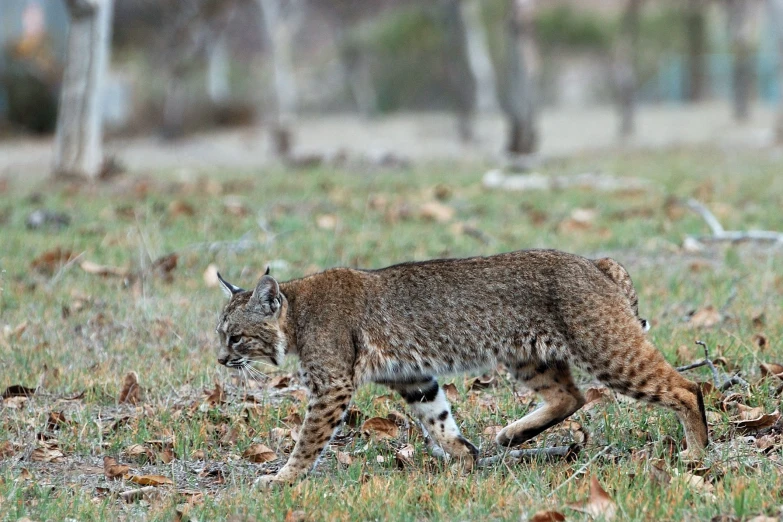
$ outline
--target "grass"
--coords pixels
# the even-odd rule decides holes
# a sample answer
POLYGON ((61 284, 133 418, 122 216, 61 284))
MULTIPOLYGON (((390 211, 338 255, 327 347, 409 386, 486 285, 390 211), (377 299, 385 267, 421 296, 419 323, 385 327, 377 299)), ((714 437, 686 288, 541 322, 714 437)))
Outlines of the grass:
MULTIPOLYGON (((0 520, 34 519, 169 520, 181 516, 205 520, 517 520, 544 508, 564 511, 570 520, 589 519, 565 505, 587 499, 590 482, 579 476, 549 495, 609 443, 613 447, 587 467, 618 505, 620 520, 707 520, 720 513, 744 519, 760 514, 776 514, 781 502, 780 429, 767 430, 773 448, 762 454, 737 435, 735 410, 722 411, 715 400, 707 401, 714 446, 701 469, 711 493, 677 478, 691 468, 671 453, 683 435, 672 413, 624 400, 602 402, 573 417, 590 435, 575 460, 501 465, 465 474, 428 456, 417 430, 403 430, 395 440, 368 438, 347 426, 339 446, 325 454, 315 474, 292 487, 270 492, 253 490, 252 481, 273 463, 253 464, 241 456, 249 445, 263 443, 284 459, 292 444, 289 437, 275 438, 274 428, 292 427, 305 408, 295 385, 271 391, 266 380, 246 385, 216 364, 215 320, 224 298, 218 289, 206 285, 204 273, 212 263, 233 283, 250 287, 268 263, 281 280, 337 265, 379 267, 405 260, 488 254, 522 248, 551 247, 587 255, 611 255, 626 265, 637 283, 642 316, 652 320, 651 338, 672 363, 684 364, 700 359, 699 338, 753 385, 734 399, 770 414, 779 407, 778 380, 760 378, 759 363, 781 362, 783 269, 780 248, 748 244, 710 247, 696 254, 682 251, 682 238, 709 232, 703 222, 679 203, 695 196, 713 210, 727 229, 783 229, 783 184, 779 162, 771 154, 699 150, 585 156, 552 164, 545 170, 559 174, 596 170, 648 179, 655 185, 644 193, 605 194, 587 190, 523 193, 486 191, 479 185, 483 165, 431 164, 400 171, 309 171, 216 172, 204 179, 167 171, 93 187, 53 184, 35 186, 15 179, 0 197, 0 329, 0 391, 16 384, 40 388, 34 397, 3 400, 0 409, 0 471, 0 520), (170 476, 176 486, 159 488, 140 501, 124 503, 116 494, 139 486, 103 477, 104 455, 131 465, 131 473, 170 476), (72 219, 69 227, 27 230, 24 218, 37 207, 66 212, 72 219), (144 395, 137 405, 117 404, 124 374, 136 370, 144 395), (82 260, 144 273, 138 277, 100 277, 79 268, 82 260), (56 247, 82 255, 76 261, 31 268, 32 260, 56 247), (687 320, 690 313, 711 305, 722 311, 721 323, 702 329, 687 320), (445 223, 421 217, 421 205, 437 200, 455 212, 445 223), (168 282, 150 267, 152 260, 177 252, 179 261, 168 282), (31 451, 47 443, 65 454, 57 463, 35 461, 31 451), (412 463, 399 469, 394 452, 407 441, 416 447, 412 463), (669 485, 651 479, 653 458, 662 459, 669 485), (204 400, 217 382, 225 389, 226 403, 204 400), (50 413, 62 411, 68 423, 47 428, 50 413), (127 453, 132 444, 144 445, 150 452, 140 459, 127 453), (246 250, 209 243, 248 239, 246 250), (595 211, 585 222, 572 218, 575 208, 595 211), (352 455, 351 465, 337 463, 335 450, 352 455), (241 401, 246 392, 258 401, 241 401)), ((470 392, 462 375, 444 378, 459 389, 454 411, 464 433, 488 455, 496 451, 486 427, 503 426, 533 408, 536 400, 501 374, 493 388, 470 392)), ((363 419, 405 410, 403 402, 380 387, 367 386, 355 398, 363 419)), ((573 442, 573 432, 554 428, 530 443, 532 447, 573 442)), ((271 376, 294 372, 294 360, 281 369, 260 368, 271 376)), ((709 381, 707 370, 694 370, 692 376, 709 381)), ((596 386, 582 373, 582 387, 596 386)))

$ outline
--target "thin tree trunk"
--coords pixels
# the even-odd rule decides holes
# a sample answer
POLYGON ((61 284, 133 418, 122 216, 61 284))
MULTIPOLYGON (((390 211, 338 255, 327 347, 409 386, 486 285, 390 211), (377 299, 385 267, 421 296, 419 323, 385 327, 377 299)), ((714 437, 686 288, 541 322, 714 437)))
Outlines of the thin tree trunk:
POLYGON ((366 117, 372 117, 377 111, 377 93, 373 83, 371 70, 366 51, 350 40, 347 34, 346 22, 338 18, 334 23, 335 28, 337 45, 342 65, 345 81, 358 111, 366 117))
POLYGON ((477 0, 463 0, 460 4, 460 10, 465 29, 466 47, 469 66, 476 86, 475 91, 475 106, 478 111, 485 112, 496 112, 499 107, 494 67, 489 49, 487 33, 483 23, 481 11, 481 3, 477 0))
POLYGON ((509 122, 509 134, 507 152, 514 154, 530 154, 536 151, 538 146, 538 129, 536 105, 536 91, 538 71, 538 61, 533 20, 535 4, 534 0, 511 0, 508 18, 507 39, 508 101, 505 108, 509 122))
POLYGON ((471 74, 467 47, 466 27, 461 15, 460 0, 441 0, 443 17, 445 24, 448 53, 445 62, 450 92, 452 93, 457 120, 459 137, 461 141, 468 142, 473 140, 473 118, 475 110, 476 90, 475 77, 471 74))
POLYGON ((295 33, 302 15, 302 6, 299 0, 256 0, 263 14, 264 27, 269 37, 274 74, 275 105, 271 119, 272 123, 272 132, 273 152, 280 157, 286 157, 290 155, 293 140, 292 133, 292 127, 297 107, 297 88, 293 66, 293 50, 295 33))
POLYGON ((207 90, 210 100, 213 104, 220 105, 225 104, 230 98, 230 66, 229 55, 226 42, 225 35, 219 34, 212 43, 208 51, 207 62, 207 90))
POLYGON ((733 112, 735 120, 739 122, 748 121, 750 114, 750 104, 752 92, 753 76, 753 57, 752 32, 750 20, 750 7, 749 0, 728 0, 727 6, 728 10, 728 21, 733 59, 732 81, 733 87, 733 112))
POLYGON ((636 66, 638 54, 639 28, 639 16, 641 8, 641 0, 627 0, 616 49, 615 77, 619 115, 618 134, 622 140, 633 135, 635 131, 636 87, 636 66))
POLYGON ((778 55, 778 90, 779 96, 778 103, 777 116, 775 126, 775 139, 778 144, 783 144, 783 0, 768 0, 768 11, 770 19, 770 25, 773 29, 777 41, 778 55))
POLYGON ((110 49, 112 0, 66 0, 70 18, 70 26, 67 45, 66 63, 62 86, 55 140, 54 163, 53 169, 55 176, 62 175, 95 178, 100 175, 103 163, 101 98, 110 49))
POLYGON ((685 29, 687 45, 687 99, 692 102, 702 101, 706 98, 707 82, 707 67, 706 62, 707 54, 707 34, 706 5, 703 0, 688 0, 685 15, 685 29))

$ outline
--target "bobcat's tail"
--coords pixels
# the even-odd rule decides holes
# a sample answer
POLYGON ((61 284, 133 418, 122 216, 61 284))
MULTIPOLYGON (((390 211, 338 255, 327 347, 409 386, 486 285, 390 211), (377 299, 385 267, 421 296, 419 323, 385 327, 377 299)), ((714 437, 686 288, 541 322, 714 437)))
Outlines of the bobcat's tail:
POLYGON ((596 266, 600 270, 612 281, 619 286, 628 299, 634 312, 646 332, 650 329, 650 324, 646 319, 639 317, 638 308, 638 297, 629 274, 622 265, 613 259, 608 257, 592 261, 596 266))

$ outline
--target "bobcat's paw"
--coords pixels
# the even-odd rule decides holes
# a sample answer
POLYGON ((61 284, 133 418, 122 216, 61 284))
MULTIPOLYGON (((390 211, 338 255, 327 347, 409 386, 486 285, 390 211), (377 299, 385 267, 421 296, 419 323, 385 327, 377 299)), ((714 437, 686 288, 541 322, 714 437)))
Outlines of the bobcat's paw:
POLYGON ((259 489, 272 489, 274 488, 292 484, 296 477, 282 476, 279 473, 275 475, 265 475, 257 479, 253 485, 259 489))

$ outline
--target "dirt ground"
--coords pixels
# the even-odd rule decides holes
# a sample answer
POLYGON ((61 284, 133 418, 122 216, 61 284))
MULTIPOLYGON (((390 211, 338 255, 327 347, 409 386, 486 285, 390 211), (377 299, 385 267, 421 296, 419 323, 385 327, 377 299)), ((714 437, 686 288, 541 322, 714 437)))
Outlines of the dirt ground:
MULTIPOLYGON (((580 152, 618 147, 649 148, 711 144, 729 147, 762 147, 772 143, 773 133, 774 107, 756 106, 748 123, 739 126, 732 121, 729 106, 723 102, 693 106, 647 106, 639 109, 636 137, 625 143, 619 143, 616 134, 617 115, 611 107, 576 109, 545 110, 541 116, 541 153, 543 157, 565 156, 580 152)), ((475 143, 467 145, 458 142, 454 117, 446 113, 406 113, 368 120, 355 115, 304 116, 296 124, 296 150, 298 154, 320 153, 333 154, 340 151, 372 158, 388 153, 415 161, 453 159, 482 160, 499 158, 504 142, 505 124, 500 114, 477 117, 475 143)), ((226 168, 250 170, 263 167, 271 161, 263 128, 252 127, 217 131, 193 135, 176 141, 168 141, 152 136, 106 140, 106 153, 115 157, 132 172, 181 168, 203 170, 226 168)), ((0 141, 0 176, 41 178, 48 175, 52 159, 52 140, 23 138, 0 141)))

